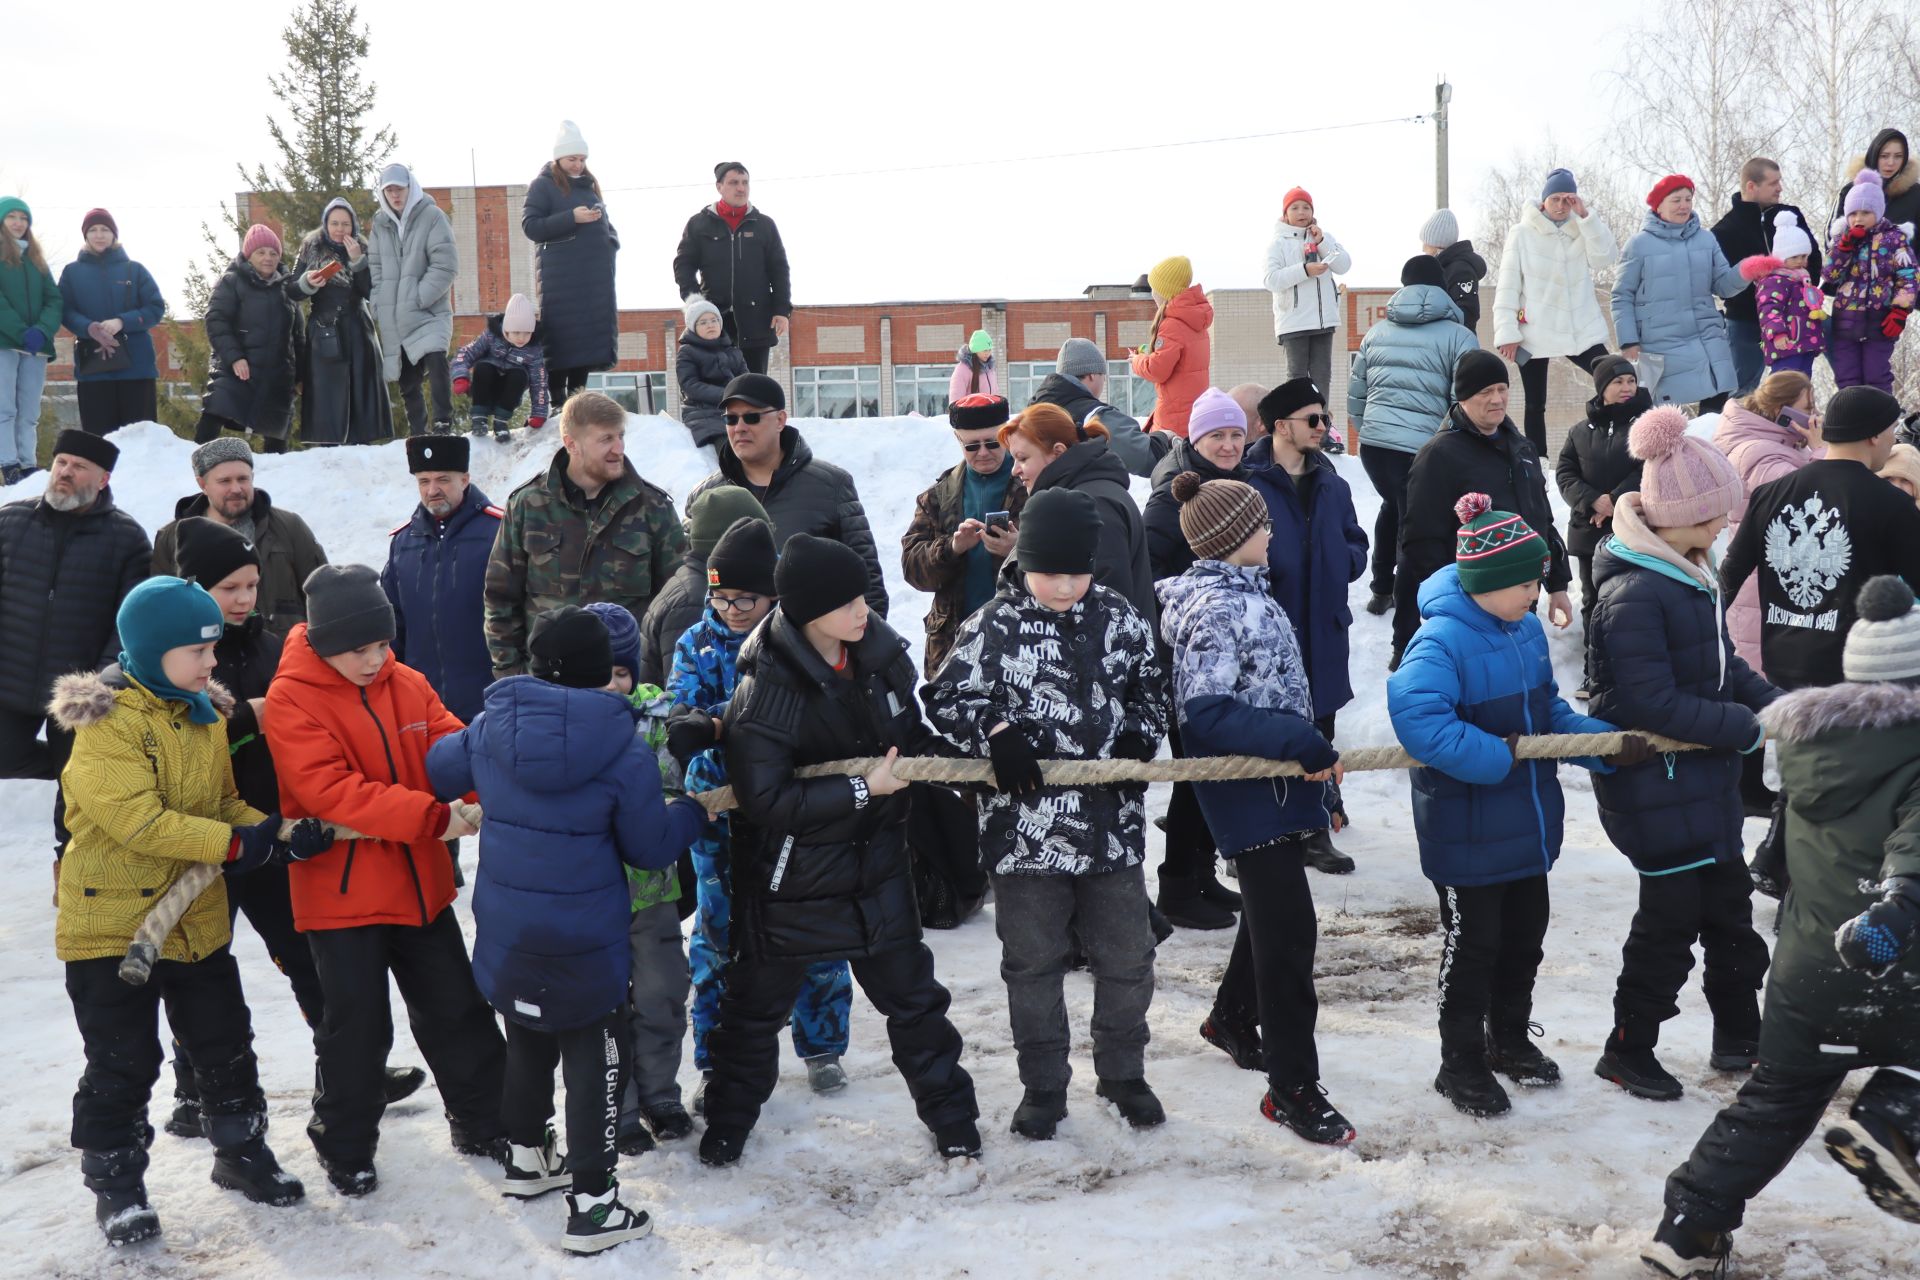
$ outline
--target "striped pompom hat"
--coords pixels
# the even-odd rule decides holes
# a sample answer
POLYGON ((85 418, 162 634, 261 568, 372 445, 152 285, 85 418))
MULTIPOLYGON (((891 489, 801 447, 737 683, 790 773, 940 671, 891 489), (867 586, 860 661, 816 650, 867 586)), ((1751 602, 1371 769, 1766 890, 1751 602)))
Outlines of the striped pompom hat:
POLYGON ((1516 513, 1492 510, 1489 496, 1479 493, 1467 493, 1456 504, 1454 510, 1461 522, 1457 537, 1456 564, 1462 588, 1469 594, 1485 593, 1543 578, 1549 554, 1547 542, 1516 513))

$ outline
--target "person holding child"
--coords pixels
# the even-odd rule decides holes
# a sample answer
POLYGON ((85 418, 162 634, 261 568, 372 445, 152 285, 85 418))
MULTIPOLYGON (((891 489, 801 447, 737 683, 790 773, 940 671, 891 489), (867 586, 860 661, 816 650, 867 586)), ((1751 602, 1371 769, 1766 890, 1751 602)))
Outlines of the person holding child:
POLYGON ((544 344, 532 301, 518 292, 510 297, 502 313, 488 317, 486 329, 458 350, 450 370, 453 392, 470 396, 469 431, 475 437, 485 436, 490 429, 496 441, 508 440, 510 421, 524 398, 528 403, 527 428, 539 429, 551 412, 544 344))

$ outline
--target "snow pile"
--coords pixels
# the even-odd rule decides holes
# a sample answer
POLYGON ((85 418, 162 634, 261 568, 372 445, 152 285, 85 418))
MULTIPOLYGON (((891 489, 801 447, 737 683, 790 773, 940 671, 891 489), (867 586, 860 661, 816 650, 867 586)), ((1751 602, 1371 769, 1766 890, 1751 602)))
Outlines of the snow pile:
MULTIPOLYGON (((1431 1091, 1437 1055, 1432 993, 1440 950, 1434 895, 1419 871, 1403 775, 1356 776, 1346 791, 1357 826, 1338 841, 1360 864, 1351 878, 1312 877, 1320 909, 1320 1055, 1325 1086, 1361 1133, 1352 1151, 1316 1150, 1258 1117, 1262 1078, 1239 1071, 1195 1034, 1225 963, 1232 934, 1180 932, 1160 949, 1148 1072, 1172 1116, 1166 1128, 1136 1136, 1094 1100, 1086 1034, 1092 986, 1084 973, 1067 980, 1078 1073, 1059 1141, 1027 1145, 1005 1128, 1019 1096, 990 909, 958 932, 929 935, 980 1094, 986 1159, 975 1169, 942 1169, 890 1063, 882 1019, 857 1000, 847 1092, 816 1100, 791 1056, 740 1167, 704 1170, 689 1142, 621 1164, 626 1196, 655 1212, 657 1236, 617 1251, 614 1265, 658 1276, 1074 1276, 1114 1268, 1172 1275, 1547 1276, 1640 1274, 1633 1250, 1659 1217, 1661 1181, 1739 1082, 1707 1069, 1710 1023, 1697 989, 1686 992, 1661 1052, 1689 1093, 1670 1106, 1637 1101, 1593 1077, 1638 881, 1601 833, 1584 775, 1569 771, 1566 851, 1552 880, 1557 906, 1534 1010, 1567 1083, 1545 1093, 1519 1094, 1507 1119, 1470 1121, 1431 1091)), ((310 1190, 306 1203, 286 1211, 255 1208, 209 1184, 206 1144, 159 1137, 148 1183, 166 1231, 161 1241, 115 1257, 102 1245, 66 1133, 81 1054, 54 953, 46 880, 51 784, 0 783, 0 859, 17 890, 0 907, 0 1015, 8 1089, 0 1093, 0 1271, 17 1275, 578 1275, 556 1247, 564 1212, 558 1196, 523 1206, 499 1197, 496 1169, 452 1155, 431 1088, 387 1113, 379 1159, 381 1190, 363 1202, 332 1194, 302 1133, 311 1085, 311 1046, 287 987, 244 924, 237 939, 279 1156, 310 1190)), ((1737 1244, 1748 1275, 1915 1275, 1920 1236, 1874 1210, 1815 1143, 1755 1206, 1737 1244)), ((260 458, 258 484, 309 521, 334 560, 382 564, 388 535, 416 502, 401 444, 260 458)), ((947 431, 924 418, 799 423, 816 452, 855 474, 886 563, 894 626, 918 646, 927 599, 900 580, 897 548, 918 492, 957 457, 947 431)), ((153 531, 191 488, 188 444, 146 425, 118 432, 117 501, 153 531)), ((1383 684, 1389 620, 1364 614, 1365 579, 1352 587, 1355 702, 1339 715, 1339 741, 1352 746, 1390 742, 1383 684)), ((645 476, 682 497, 712 466, 676 422, 634 419, 627 452, 645 476)), ((547 431, 474 444, 474 480, 497 502, 549 462, 558 439, 547 431)), ((1369 531, 1378 503, 1355 458, 1338 458, 1369 531)), ((1563 690, 1579 681, 1578 637, 1553 637, 1563 690)), ((394 1063, 420 1063, 396 1000, 394 1063)), ((1773 906, 1756 900, 1767 936, 1773 906)), ((0 498, 37 493, 34 479, 0 498)))

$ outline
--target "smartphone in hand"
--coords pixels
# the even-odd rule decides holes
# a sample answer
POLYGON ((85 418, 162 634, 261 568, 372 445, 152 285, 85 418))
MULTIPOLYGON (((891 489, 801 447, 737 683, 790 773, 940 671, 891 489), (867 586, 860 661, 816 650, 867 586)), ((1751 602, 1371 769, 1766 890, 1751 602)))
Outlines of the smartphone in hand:
POLYGON ((1005 510, 984 513, 983 522, 985 529, 991 531, 1005 532, 1010 526, 1010 512, 1005 510))

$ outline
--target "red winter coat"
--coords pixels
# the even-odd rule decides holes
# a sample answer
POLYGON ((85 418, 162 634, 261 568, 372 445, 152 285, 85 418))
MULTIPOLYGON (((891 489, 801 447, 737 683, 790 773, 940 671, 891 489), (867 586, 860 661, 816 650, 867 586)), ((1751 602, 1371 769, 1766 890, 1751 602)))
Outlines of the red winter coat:
POLYGON ((1158 396, 1147 426, 1149 430, 1163 430, 1185 438, 1192 405, 1199 394, 1208 387, 1210 378, 1210 327, 1213 320, 1213 307, 1196 283, 1168 302, 1159 332, 1155 351, 1130 356, 1131 372, 1156 384, 1158 396))
POLYGON ((278 770, 282 815, 290 820, 313 815, 363 834, 367 838, 338 842, 324 853, 289 868, 295 927, 307 931, 385 924, 426 926, 454 900, 451 860, 441 836, 449 809, 434 796, 424 761, 432 743, 465 727, 443 705, 423 675, 392 658, 364 690, 339 674, 313 650, 303 622, 289 633, 278 670, 266 697, 264 726, 278 770))

